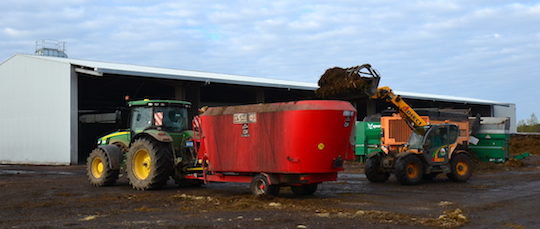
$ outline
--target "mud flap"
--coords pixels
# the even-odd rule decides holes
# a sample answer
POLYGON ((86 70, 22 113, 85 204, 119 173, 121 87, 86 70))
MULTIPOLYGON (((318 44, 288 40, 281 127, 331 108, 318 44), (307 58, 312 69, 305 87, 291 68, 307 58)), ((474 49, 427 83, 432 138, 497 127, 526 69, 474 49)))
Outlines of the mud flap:
POLYGON ((109 160, 109 167, 114 170, 116 170, 120 169, 120 167, 122 159, 123 154, 121 149, 117 146, 113 145, 101 145, 97 147, 101 149, 102 149, 106 154, 109 160))

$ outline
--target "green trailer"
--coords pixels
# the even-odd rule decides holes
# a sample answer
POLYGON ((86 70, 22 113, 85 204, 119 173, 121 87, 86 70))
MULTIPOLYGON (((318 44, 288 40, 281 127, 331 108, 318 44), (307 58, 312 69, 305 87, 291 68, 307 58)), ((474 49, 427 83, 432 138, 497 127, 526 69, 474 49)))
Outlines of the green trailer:
POLYGON ((363 122, 357 121, 356 126, 356 140, 355 155, 357 156, 358 160, 363 162, 369 154, 373 152, 380 151, 379 147, 381 142, 381 126, 380 122, 363 122))
POLYGON ((508 143, 510 138, 510 134, 498 133, 481 133, 474 136, 479 139, 478 143, 475 145, 469 144, 469 148, 471 152, 475 154, 481 161, 498 162, 505 162, 509 157, 509 150, 508 143))

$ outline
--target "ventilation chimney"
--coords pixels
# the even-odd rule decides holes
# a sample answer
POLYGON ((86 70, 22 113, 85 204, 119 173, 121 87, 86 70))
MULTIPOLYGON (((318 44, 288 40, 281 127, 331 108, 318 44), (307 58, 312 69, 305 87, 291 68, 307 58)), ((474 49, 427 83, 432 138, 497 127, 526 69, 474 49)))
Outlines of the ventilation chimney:
POLYGON ((35 51, 35 55, 44 56, 50 56, 57 57, 66 58, 68 57, 66 53, 65 52, 65 42, 63 41, 49 40, 38 40, 40 41, 36 41, 35 51))

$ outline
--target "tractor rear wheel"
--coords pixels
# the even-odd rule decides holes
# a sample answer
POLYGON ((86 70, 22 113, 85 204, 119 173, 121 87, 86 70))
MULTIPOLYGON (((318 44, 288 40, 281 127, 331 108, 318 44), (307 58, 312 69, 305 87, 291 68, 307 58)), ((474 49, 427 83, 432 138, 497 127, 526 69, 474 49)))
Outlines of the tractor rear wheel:
POLYGON ((317 191, 318 185, 319 184, 315 183, 313 184, 306 184, 298 186, 291 186, 291 189, 294 194, 299 195, 311 195, 317 191))
POLYGON ((451 170, 452 171, 446 175, 452 180, 458 182, 466 182, 472 175, 472 161, 470 157, 466 154, 464 153, 460 153, 456 155, 453 155, 450 161, 451 170))
POLYGON ((127 176, 132 187, 138 190, 157 189, 165 185, 168 180, 173 168, 172 154, 168 144, 155 141, 144 138, 139 138, 132 143, 127 156, 127 176))
POLYGON ((366 176, 369 181, 375 183, 379 183, 386 182, 391 174, 381 171, 381 157, 380 155, 376 155, 368 158, 365 163, 364 170, 366 176))
POLYGON ((276 196, 279 194, 280 188, 278 185, 271 185, 266 175, 259 174, 254 177, 250 185, 251 192, 256 196, 276 196))
POLYGON ((412 185, 420 183, 422 179, 423 174, 424 170, 424 165, 421 159, 417 155, 413 154, 408 154, 408 155, 401 157, 397 159, 395 169, 395 174, 397 179, 401 184, 406 185, 412 185))
POLYGON ((110 161, 106 153, 100 148, 95 148, 90 154, 87 160, 87 175, 89 180, 92 185, 97 186, 107 186, 114 185, 119 175, 119 170, 115 170, 111 169, 110 165, 110 161))

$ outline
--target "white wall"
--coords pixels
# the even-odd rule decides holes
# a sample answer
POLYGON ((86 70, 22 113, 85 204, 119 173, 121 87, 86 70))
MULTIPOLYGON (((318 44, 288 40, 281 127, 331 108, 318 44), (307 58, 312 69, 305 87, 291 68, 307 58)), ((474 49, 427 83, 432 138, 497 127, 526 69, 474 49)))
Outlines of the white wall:
POLYGON ((507 104, 503 105, 493 105, 493 117, 509 117, 510 119, 510 125, 509 132, 511 133, 515 133, 518 131, 517 130, 516 109, 515 104, 507 104))
POLYGON ((0 163, 27 164, 70 164, 70 145, 71 141, 70 128, 70 103, 71 99, 70 80, 71 68, 70 64, 17 55, 6 61, 0 65, 0 163))

